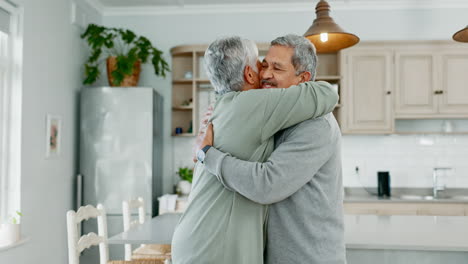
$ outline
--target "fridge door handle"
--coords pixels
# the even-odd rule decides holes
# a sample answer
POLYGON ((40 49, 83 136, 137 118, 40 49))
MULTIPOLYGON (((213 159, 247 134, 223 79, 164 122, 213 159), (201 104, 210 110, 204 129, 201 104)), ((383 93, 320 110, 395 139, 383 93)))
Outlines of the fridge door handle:
POLYGON ((76 210, 78 210, 78 208, 82 206, 82 202, 83 186, 83 176, 80 174, 77 175, 76 190, 76 210))

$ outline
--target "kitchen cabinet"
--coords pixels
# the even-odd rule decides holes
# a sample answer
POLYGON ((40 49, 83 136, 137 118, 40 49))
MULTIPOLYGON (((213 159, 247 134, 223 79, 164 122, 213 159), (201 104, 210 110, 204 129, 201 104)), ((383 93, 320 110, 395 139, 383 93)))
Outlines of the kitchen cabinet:
POLYGON ((395 102, 395 118, 400 119, 441 118, 453 118, 468 117, 468 93, 465 92, 468 88, 468 75, 465 73, 468 68, 468 49, 454 49, 448 45, 432 44, 426 45, 411 45, 408 47, 395 47, 395 84, 396 91, 395 102))
POLYGON ((439 98, 434 93, 440 88, 436 86, 437 76, 435 68, 435 57, 430 51, 410 50, 400 50, 395 53, 396 70, 395 68, 395 117, 416 117, 419 115, 433 115, 437 113, 437 107, 436 100, 439 98))
POLYGON ((356 48, 348 50, 342 52, 341 57, 342 58, 341 67, 343 75, 342 80, 343 86, 341 92, 342 97, 341 126, 343 133, 391 133, 393 129, 392 92, 392 50, 385 48, 356 48))
POLYGON ((450 41, 387 41, 385 42, 363 42, 351 48, 341 51, 340 67, 342 76, 340 122, 343 134, 383 134, 398 133, 399 129, 395 127, 395 120, 450 119, 463 119, 468 118, 468 57, 468 46, 450 41))
POLYGON ((439 113, 443 115, 457 117, 468 117, 468 48, 466 49, 449 50, 441 52, 441 64, 442 68, 441 73, 441 89, 442 93, 439 97, 439 113))

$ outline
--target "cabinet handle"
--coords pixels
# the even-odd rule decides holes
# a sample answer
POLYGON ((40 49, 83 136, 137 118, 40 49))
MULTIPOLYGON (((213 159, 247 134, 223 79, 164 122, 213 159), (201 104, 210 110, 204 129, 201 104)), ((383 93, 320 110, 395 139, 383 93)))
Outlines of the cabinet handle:
POLYGON ((441 90, 440 89, 439 94, 443 94, 444 92, 445 91, 441 90))
POLYGON ((441 90, 438 90, 434 91, 434 94, 441 94, 442 91, 441 90))
POLYGON ((386 94, 389 95, 391 94, 391 91, 387 91, 386 94))

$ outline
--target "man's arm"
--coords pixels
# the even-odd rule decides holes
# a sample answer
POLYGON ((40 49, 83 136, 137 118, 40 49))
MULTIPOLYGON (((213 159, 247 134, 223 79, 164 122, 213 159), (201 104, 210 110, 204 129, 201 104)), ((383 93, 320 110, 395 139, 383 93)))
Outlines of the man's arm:
POLYGON ((328 121, 324 118, 319 118, 312 120, 308 120, 294 128, 287 136, 285 141, 279 145, 265 163, 243 161, 212 148, 208 151, 204 161, 207 170, 216 176, 226 187, 239 193, 251 200, 261 204, 271 204, 282 200, 290 196, 312 179, 312 178, 331 156, 336 149, 334 143, 336 136, 330 128, 328 121))

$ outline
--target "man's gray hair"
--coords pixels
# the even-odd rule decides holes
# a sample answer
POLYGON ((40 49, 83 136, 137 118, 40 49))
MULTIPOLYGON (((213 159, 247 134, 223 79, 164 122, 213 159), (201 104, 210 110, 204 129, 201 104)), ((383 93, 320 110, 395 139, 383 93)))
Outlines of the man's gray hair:
POLYGON ((274 45, 289 47, 294 49, 294 53, 292 57, 292 63, 296 71, 296 76, 303 72, 311 72, 311 81, 315 80, 317 63, 317 59, 316 50, 313 44, 309 40, 304 37, 298 35, 290 34, 285 36, 279 37, 271 41, 271 46, 276 46, 274 45))
POLYGON ((234 36, 219 39, 210 44, 204 54, 205 68, 206 72, 215 90, 219 94, 223 94, 232 91, 241 91, 244 85, 244 69, 248 64, 254 71, 258 73, 257 61, 258 59, 258 49, 256 45, 253 41, 234 36))

